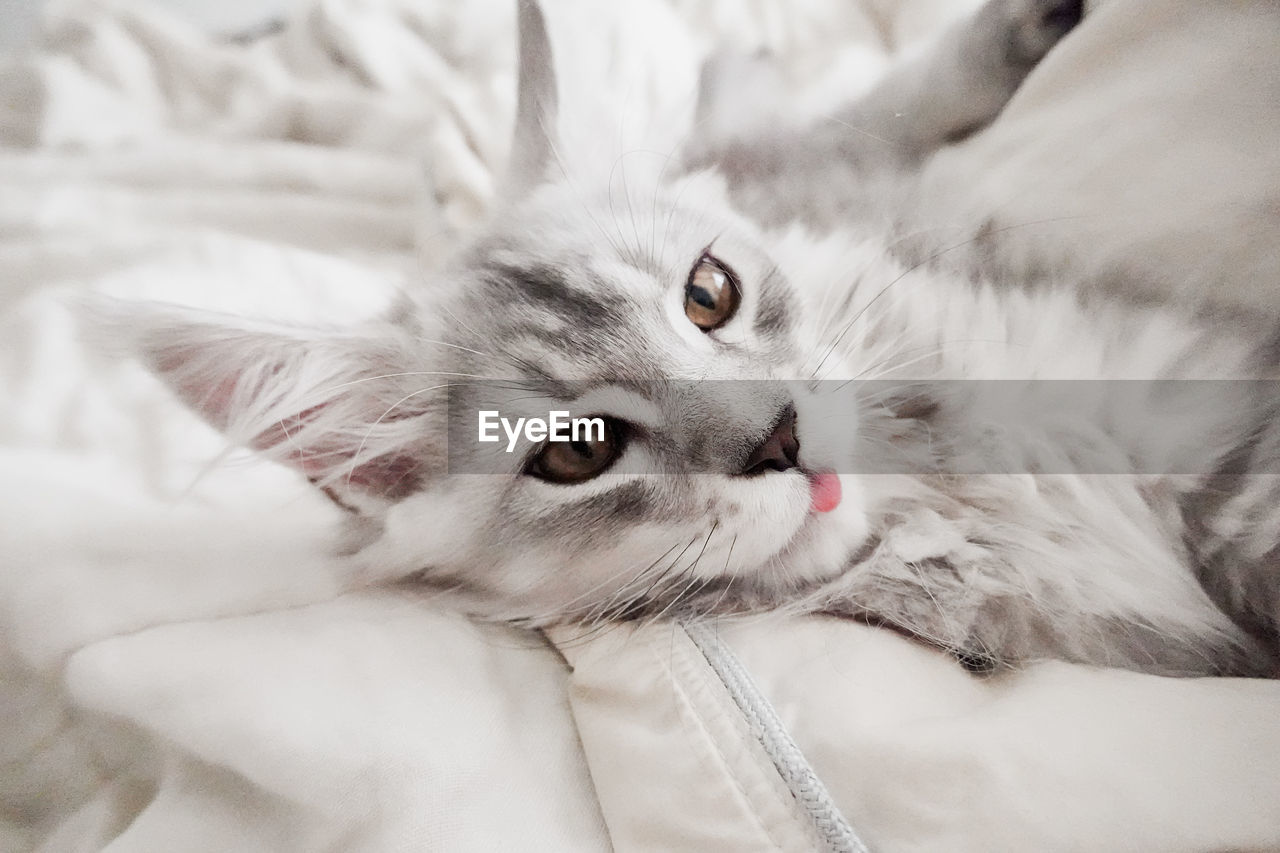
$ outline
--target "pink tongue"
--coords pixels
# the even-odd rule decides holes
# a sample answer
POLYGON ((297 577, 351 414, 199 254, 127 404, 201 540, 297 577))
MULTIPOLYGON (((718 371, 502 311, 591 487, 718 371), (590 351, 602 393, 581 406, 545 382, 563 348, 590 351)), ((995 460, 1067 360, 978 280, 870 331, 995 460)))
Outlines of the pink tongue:
POLYGON ((825 513, 834 510, 840 503, 842 496, 841 482, 835 473, 819 473, 810 475, 811 506, 814 512, 825 513))

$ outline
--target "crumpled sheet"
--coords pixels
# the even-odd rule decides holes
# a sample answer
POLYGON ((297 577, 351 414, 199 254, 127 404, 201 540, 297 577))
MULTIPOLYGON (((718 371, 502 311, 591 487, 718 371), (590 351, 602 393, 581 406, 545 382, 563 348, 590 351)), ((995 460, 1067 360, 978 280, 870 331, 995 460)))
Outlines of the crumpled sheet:
MULTIPOLYGON (((659 676, 687 651, 677 627, 614 631, 588 644, 562 636, 559 651, 539 636, 460 620, 410 590, 359 590, 327 548, 336 511, 287 472, 238 456, 209 468, 223 444, 135 365, 105 359, 83 342, 67 297, 85 290, 291 319, 342 322, 378 310, 421 266, 434 264, 484 215, 502 165, 513 104, 510 2, 321 0, 272 37, 241 44, 209 37, 137 4, 55 4, 40 51, 0 68, 0 769, 0 850, 619 850, 623 848, 710 849, 679 830, 725 821, 720 847, 737 849, 738 832, 792 832, 724 819, 741 805, 731 771, 676 761, 691 718, 662 716, 684 681, 658 677, 651 703, 612 703, 643 682, 627 655, 646 648, 659 676), (646 729, 678 750, 629 755, 646 729), (606 736, 621 714, 650 722, 606 736)), ((1280 845, 1278 780, 1280 685, 1173 682, 1063 667, 1039 668, 1022 679, 978 686, 945 658, 872 630, 815 620, 779 628, 766 622, 728 628, 739 651, 853 821, 883 850, 1024 849, 1144 848, 1132 827, 1168 826, 1169 850, 1280 845), (1141 708, 1152 725, 1115 727, 1116 703, 1141 708), (1076 732, 1073 701, 1101 722, 1076 732)), ((689 110, 696 67, 718 32, 742 48, 767 43, 827 97, 841 78, 869 83, 892 50, 909 48, 962 8, 939 0, 696 0, 603 5, 567 0, 548 4, 554 33, 586 32, 573 43, 597 72, 571 75, 611 122, 660 133, 689 110), (662 62, 650 56, 653 34, 662 34, 662 62)), ((706 671, 688 671, 707 690, 706 671)))

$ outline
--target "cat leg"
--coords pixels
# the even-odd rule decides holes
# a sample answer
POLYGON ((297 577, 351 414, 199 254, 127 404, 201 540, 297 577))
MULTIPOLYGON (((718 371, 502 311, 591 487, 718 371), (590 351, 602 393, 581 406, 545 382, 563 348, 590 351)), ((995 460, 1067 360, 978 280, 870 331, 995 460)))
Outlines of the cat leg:
POLYGON ((898 165, 913 165, 941 146, 959 140, 986 126, 996 117, 1031 70, 1082 18, 1084 0, 990 0, 971 17, 951 28, 931 50, 891 71, 882 82, 836 117, 859 132, 843 134, 842 147, 851 149, 845 154, 860 161, 887 159, 898 165))
POLYGON ((939 147, 961 139, 989 124, 1040 60, 1081 20, 1085 0, 990 0, 973 15, 950 28, 928 51, 895 67, 869 92, 835 114, 804 127, 791 124, 797 117, 790 114, 794 96, 773 57, 765 51, 751 55, 721 51, 703 65, 696 116, 698 134, 685 146, 684 162, 693 169, 715 164, 727 173, 743 179, 796 170, 797 162, 820 165, 840 161, 859 167, 911 168, 939 147))
POLYGON ((696 124, 698 132, 681 151, 681 163, 686 170, 714 169, 723 175, 735 205, 764 225, 777 225, 796 220, 821 228, 856 217, 880 218, 893 195, 868 191, 868 178, 913 171, 934 150, 987 125, 1001 110, 1032 68, 1080 20, 1084 0, 991 0, 973 15, 946 32, 932 49, 896 67, 865 96, 831 116, 806 124, 793 124, 788 87, 771 56, 722 54, 711 58, 703 68, 696 124))

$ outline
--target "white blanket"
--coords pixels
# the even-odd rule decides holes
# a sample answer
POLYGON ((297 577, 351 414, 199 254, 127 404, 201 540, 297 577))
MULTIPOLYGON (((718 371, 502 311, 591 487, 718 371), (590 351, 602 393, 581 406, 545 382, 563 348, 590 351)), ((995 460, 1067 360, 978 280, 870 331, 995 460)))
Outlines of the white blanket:
MULTIPOLYGON (((510 1, 319 0, 274 37, 243 45, 212 39, 133 3, 56 6, 40 50, 0 70, 0 578, 0 850, 88 850, 697 849, 804 848, 811 838, 680 628, 622 629, 585 644, 561 636, 563 655, 539 636, 450 617, 410 590, 357 590, 327 549, 336 511, 289 474, 242 457, 208 469, 222 443, 135 365, 105 360, 81 340, 65 296, 86 290, 296 319, 346 320, 375 311, 483 216, 503 160, 514 98, 510 1)), ((1051 665, 995 682, 975 682, 945 658, 873 630, 812 619, 780 627, 766 621, 726 628, 726 634, 856 828, 880 850, 1280 848, 1280 683, 1175 682, 1051 665)), ((569 0, 550 4, 553 28, 595 72, 573 75, 618 120, 650 132, 688 108, 697 64, 721 34, 739 46, 769 43, 819 92, 841 79, 865 86, 894 50, 907 48, 963 9, 942 0, 708 0, 602 5, 569 0)))

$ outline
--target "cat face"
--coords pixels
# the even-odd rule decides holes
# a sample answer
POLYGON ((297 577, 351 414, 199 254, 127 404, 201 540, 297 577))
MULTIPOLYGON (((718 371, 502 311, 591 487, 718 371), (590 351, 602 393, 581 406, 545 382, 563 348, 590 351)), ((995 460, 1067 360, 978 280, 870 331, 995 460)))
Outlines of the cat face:
POLYGON ((426 368, 449 375, 423 377, 420 388, 449 384, 414 401, 448 421, 448 447, 416 489, 385 509, 383 537, 368 554, 385 565, 423 569, 424 581, 466 588, 476 607, 534 621, 636 613, 715 593, 721 606, 735 594, 728 579, 752 597, 789 596, 798 586, 836 574, 866 532, 852 482, 843 497, 832 469, 839 461, 810 428, 811 395, 802 370, 813 355, 809 306, 751 226, 732 215, 707 176, 682 177, 669 186, 637 184, 633 174, 629 199, 580 197, 570 184, 543 186, 478 240, 410 310, 405 341, 414 350, 414 329, 434 329, 408 364, 390 365, 397 373, 426 368), (604 420, 608 433, 602 441, 561 444, 522 437, 486 445, 473 439, 479 411, 497 412, 510 422, 563 411, 604 420), (615 214, 629 204, 635 218, 615 214))

